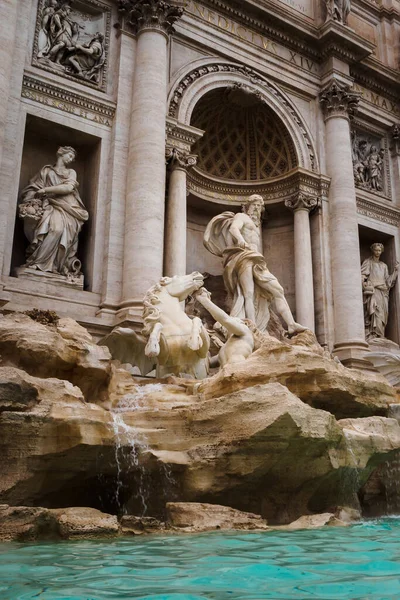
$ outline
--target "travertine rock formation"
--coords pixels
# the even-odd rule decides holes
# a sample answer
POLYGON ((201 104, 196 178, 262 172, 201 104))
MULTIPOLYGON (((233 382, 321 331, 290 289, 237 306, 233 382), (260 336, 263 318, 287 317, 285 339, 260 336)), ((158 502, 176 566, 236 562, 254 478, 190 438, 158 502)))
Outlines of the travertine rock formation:
POLYGON ((166 507, 168 520, 169 525, 184 531, 191 532, 213 530, 217 529, 258 530, 268 529, 266 520, 255 514, 241 511, 225 506, 203 503, 168 502, 166 507))
POLYGON ((3 458, 0 464, 0 503, 62 509, 72 506, 88 506, 115 513, 124 505, 132 514, 140 514, 146 504, 149 516, 162 516, 166 501, 195 502, 219 504, 260 515, 271 523, 288 523, 308 513, 331 512, 337 506, 359 507, 357 494, 380 463, 398 455, 400 447, 400 426, 396 420, 383 417, 396 394, 381 376, 349 370, 332 360, 307 332, 283 343, 266 336, 259 349, 248 360, 232 369, 228 367, 204 382, 172 378, 169 383, 134 378, 125 370, 111 363, 106 350, 95 346, 87 332, 73 321, 61 319, 55 327, 40 325, 24 315, 0 316, 0 451, 3 458))
POLYGON ((238 391, 253 385, 279 381, 303 401, 313 407, 329 411, 338 418, 359 417, 374 415, 386 415, 388 405, 396 401, 396 394, 385 378, 374 373, 369 373, 347 368, 335 360, 319 346, 314 335, 309 330, 281 343, 275 338, 265 336, 260 349, 242 364, 226 368, 213 377, 205 381, 198 390, 202 397, 207 399, 231 392, 238 391))

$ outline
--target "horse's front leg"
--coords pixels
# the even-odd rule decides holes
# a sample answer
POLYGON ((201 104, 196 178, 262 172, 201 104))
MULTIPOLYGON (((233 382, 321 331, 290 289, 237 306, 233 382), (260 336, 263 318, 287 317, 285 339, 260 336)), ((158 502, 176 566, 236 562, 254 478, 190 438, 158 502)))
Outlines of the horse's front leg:
POLYGON ((203 343, 202 333, 203 325, 201 319, 198 317, 194 317, 192 320, 192 324, 190 336, 187 345, 190 349, 196 352, 202 347, 203 343))
POLYGON ((156 323, 153 328, 149 337, 149 339, 145 348, 145 355, 150 358, 158 357, 160 353, 160 338, 163 327, 162 323, 156 323))

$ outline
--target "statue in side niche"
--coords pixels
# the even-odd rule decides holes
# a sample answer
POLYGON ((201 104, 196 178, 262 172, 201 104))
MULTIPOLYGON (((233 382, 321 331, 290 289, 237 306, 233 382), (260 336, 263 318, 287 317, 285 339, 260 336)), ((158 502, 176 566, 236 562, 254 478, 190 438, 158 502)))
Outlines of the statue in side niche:
POLYGON ((366 339, 385 338, 385 330, 388 320, 389 294, 390 289, 395 285, 398 275, 399 262, 397 262, 394 271, 389 275, 388 265, 379 259, 384 250, 383 244, 379 243, 375 243, 371 245, 371 256, 364 261, 361 268, 363 287, 364 308, 366 339))
POLYGON ((73 282, 81 276, 81 262, 77 257, 78 237, 84 222, 88 220, 89 216, 78 192, 78 184, 76 172, 68 166, 76 159, 76 152, 72 147, 67 146, 58 148, 56 164, 52 166, 44 166, 31 180, 28 185, 22 192, 19 207, 19 215, 24 221, 24 232, 30 243, 26 252, 26 262, 24 267, 48 273, 60 275, 73 282))
POLYGON ((158 377, 164 377, 169 375, 188 376, 198 379, 204 379, 208 374, 208 357, 210 342, 206 329, 198 317, 190 318, 185 312, 181 304, 188 297, 203 286, 204 278, 200 273, 195 272, 184 276, 164 277, 148 291, 144 299, 143 320, 144 326, 140 335, 129 328, 117 327, 98 344, 108 346, 114 359, 119 360, 122 364, 127 363, 140 368, 143 376, 155 369, 158 377))
POLYGON ((296 323, 286 300, 283 289, 277 279, 269 270, 262 252, 261 223, 261 217, 264 210, 264 202, 260 195, 255 194, 249 197, 248 201, 242 206, 243 213, 225 212, 213 218, 207 226, 204 236, 204 245, 213 254, 223 258, 223 274, 225 286, 232 301, 231 316, 252 321, 261 332, 266 330, 270 316, 269 305, 273 302, 277 313, 281 316, 288 328, 289 335, 297 334, 307 329, 303 326, 296 323))
POLYGON ((345 25, 347 25, 348 16, 351 10, 351 0, 326 0, 327 14, 326 21, 334 20, 345 25))

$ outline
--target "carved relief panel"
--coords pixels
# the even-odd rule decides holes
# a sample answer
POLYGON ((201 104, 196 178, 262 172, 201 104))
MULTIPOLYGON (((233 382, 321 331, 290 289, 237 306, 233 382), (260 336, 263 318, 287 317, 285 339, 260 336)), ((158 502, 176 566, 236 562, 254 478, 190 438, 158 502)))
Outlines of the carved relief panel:
POLYGON ((388 156, 386 140, 380 136, 372 133, 366 133, 356 129, 352 130, 352 154, 354 179, 356 187, 360 188, 387 198, 391 195, 388 156))
POLYGON ((105 91, 106 87, 106 81, 111 18, 111 8, 99 0, 39 0, 35 33, 32 64, 48 71, 53 72, 68 78, 105 91))

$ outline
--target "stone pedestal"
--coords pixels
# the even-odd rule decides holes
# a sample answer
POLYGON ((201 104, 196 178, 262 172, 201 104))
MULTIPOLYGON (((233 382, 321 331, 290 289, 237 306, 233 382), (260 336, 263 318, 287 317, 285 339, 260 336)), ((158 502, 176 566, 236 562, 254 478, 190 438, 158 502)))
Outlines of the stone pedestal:
POLYGON ((164 224, 165 180, 165 128, 167 85, 167 47, 168 35, 173 32, 173 24, 181 15, 184 9, 176 7, 176 3, 155 0, 150 3, 139 0, 130 0, 125 3, 126 21, 137 34, 137 41, 130 130, 126 201, 124 256, 124 272, 121 308, 129 313, 129 318, 136 318, 140 313, 141 301, 147 290, 161 278, 163 269, 164 224))
POLYGON ((295 263, 295 282, 296 304, 296 320, 314 332, 315 328, 314 305, 313 274, 309 212, 316 207, 318 202, 317 198, 309 196, 301 192, 295 196, 290 198, 285 201, 285 205, 290 209, 294 211, 294 241, 295 263))
POLYGON ((365 341, 362 288, 355 188, 353 175, 349 118, 355 110, 359 100, 359 95, 350 91, 348 86, 333 80, 321 94, 320 100, 325 113, 327 174, 331 177, 329 200, 331 259, 334 306, 334 327, 335 335, 334 352, 342 362, 348 366, 363 368, 367 366, 364 356, 368 350, 368 345, 365 341))
POLYGON ((58 285, 65 286, 74 289, 83 290, 84 284, 84 277, 82 274, 77 276, 65 276, 56 273, 46 272, 26 266, 22 266, 15 269, 15 273, 17 277, 34 282, 54 283, 58 285))
POLYGON ((175 148, 167 148, 166 156, 170 164, 170 175, 168 193, 165 239, 165 276, 186 275, 186 240, 187 218, 187 206, 186 169, 196 164, 197 160, 196 156, 185 153, 175 148))

